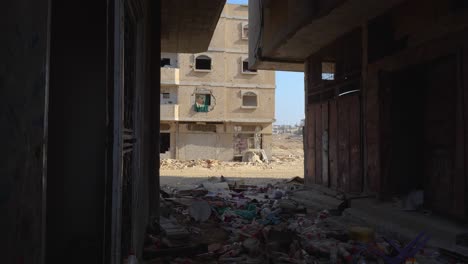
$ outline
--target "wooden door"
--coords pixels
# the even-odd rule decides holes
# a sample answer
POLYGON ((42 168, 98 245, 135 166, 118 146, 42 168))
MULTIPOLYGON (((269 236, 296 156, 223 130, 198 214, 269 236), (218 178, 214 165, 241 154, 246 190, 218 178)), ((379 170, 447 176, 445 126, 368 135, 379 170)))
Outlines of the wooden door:
POLYGON ((360 95, 355 93, 355 94, 346 95, 338 98, 337 105, 338 103, 338 131, 337 135, 338 164, 338 168, 337 189, 347 192, 358 193, 362 191, 362 186, 363 182, 362 177, 361 140, 361 128, 360 105, 360 95))
POLYGON ((306 157, 306 176, 308 183, 318 184, 338 190, 348 192, 358 193, 362 191, 363 177, 362 172, 361 137, 360 97, 359 93, 354 93, 324 102, 312 104, 308 105, 307 116, 305 145, 306 157))

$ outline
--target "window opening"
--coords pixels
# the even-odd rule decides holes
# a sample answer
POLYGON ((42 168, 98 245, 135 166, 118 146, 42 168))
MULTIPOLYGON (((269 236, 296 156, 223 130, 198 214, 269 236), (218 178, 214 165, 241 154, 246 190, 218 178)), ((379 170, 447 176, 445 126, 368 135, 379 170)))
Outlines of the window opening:
POLYGON ((336 64, 333 62, 322 62, 322 80, 334 80, 335 78, 335 68, 336 64))
POLYGON ((251 92, 246 92, 242 97, 242 106, 245 107, 257 107, 257 96, 255 93, 251 92))
POLYGON ((257 70, 251 69, 249 69, 248 64, 248 59, 246 59, 242 61, 242 72, 245 73, 257 73, 257 70))
POLYGON ((176 95, 175 94, 167 93, 161 93, 161 104, 172 104, 176 103, 177 99, 176 95))
POLYGON ((248 39, 249 37, 249 24, 244 24, 242 27, 242 39, 248 39))
POLYGON ((209 94, 196 94, 195 97, 195 101, 194 110, 197 112, 207 112, 209 111, 209 107, 211 104, 211 95, 209 94))
POLYGON ((164 153, 170 150, 170 133, 160 133, 160 153, 164 153))
POLYGON ((168 58, 161 58, 161 67, 170 66, 171 64, 170 59, 168 58))
POLYGON ((198 70, 207 70, 207 71, 211 70, 211 58, 205 55, 201 55, 197 57, 196 56, 195 63, 195 69, 198 70))

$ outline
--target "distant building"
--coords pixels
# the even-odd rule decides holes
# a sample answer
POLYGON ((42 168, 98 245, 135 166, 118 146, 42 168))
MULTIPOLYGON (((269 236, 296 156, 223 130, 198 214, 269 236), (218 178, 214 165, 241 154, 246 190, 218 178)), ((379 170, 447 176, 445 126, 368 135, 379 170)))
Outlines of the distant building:
POLYGON ((264 149, 267 155, 271 157, 271 146, 272 124, 274 120, 275 98, 275 73, 271 71, 257 71, 248 69, 248 7, 244 5, 233 5, 227 4, 224 8, 207 52, 192 54, 161 53, 161 125, 160 129, 161 157, 186 160, 197 159, 210 159, 227 160, 240 159, 244 151, 248 149, 264 149))
POLYGON ((302 127, 297 125, 273 125, 273 134, 299 134, 303 132, 301 132, 302 127))

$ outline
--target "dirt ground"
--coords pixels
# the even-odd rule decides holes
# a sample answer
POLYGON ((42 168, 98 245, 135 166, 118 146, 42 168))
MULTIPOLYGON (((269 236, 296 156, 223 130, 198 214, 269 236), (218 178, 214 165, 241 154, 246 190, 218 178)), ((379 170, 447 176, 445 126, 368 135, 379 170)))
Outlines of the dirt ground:
POLYGON ((243 179, 247 184, 267 183, 297 176, 303 177, 304 171, 303 161, 304 157, 302 136, 298 136, 286 134, 273 135, 272 156, 268 163, 223 162, 215 160, 183 161, 173 160, 161 160, 160 179, 162 185, 171 185, 190 184, 214 176, 221 176, 237 179, 243 179))

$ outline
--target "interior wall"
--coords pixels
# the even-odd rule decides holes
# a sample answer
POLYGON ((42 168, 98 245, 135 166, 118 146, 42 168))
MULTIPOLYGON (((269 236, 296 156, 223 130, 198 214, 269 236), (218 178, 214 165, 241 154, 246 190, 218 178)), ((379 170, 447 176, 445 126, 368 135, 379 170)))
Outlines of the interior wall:
POLYGON ((2 128, 0 132, 0 143, 2 150, 0 161, 0 209, 2 213, 0 220, 0 238, 1 258, 3 263, 43 263, 44 241, 45 194, 46 170, 44 163, 46 156, 47 129, 48 53, 49 23, 48 25, 50 0, 18 0, 16 1, 2 1, 0 5, 0 30, 2 34, 0 45, 0 121, 2 128))
MULTIPOLYGON (((428 194, 428 200, 433 208, 438 207, 440 213, 457 218, 466 218, 466 205, 467 171, 464 161, 466 157, 466 129, 463 133, 467 121, 463 111, 466 107, 465 98, 467 85, 461 72, 467 62, 464 56, 468 39, 466 30, 431 40, 420 46, 408 48, 396 54, 369 65, 368 110, 369 120, 377 123, 367 123, 368 139, 373 138, 373 153, 369 153, 368 163, 375 166, 376 170, 369 170, 369 179, 375 184, 371 185, 383 198, 393 196, 400 187, 402 192, 417 186, 407 180, 395 184, 391 180, 392 165, 388 162, 392 144, 390 140, 392 136, 391 122, 392 118, 390 109, 405 105, 408 111, 420 111, 419 107, 423 107, 424 111, 423 117, 406 121, 406 123, 425 121, 421 124, 425 130, 435 133, 444 126, 445 121, 452 120, 451 129, 446 128, 442 134, 447 139, 456 139, 453 150, 440 161, 421 161, 416 158, 412 158, 413 162, 405 165, 405 170, 411 174, 418 174, 413 169, 415 164, 424 162, 424 181, 431 186, 441 186, 433 190, 441 190, 446 194, 436 194, 437 198, 428 194), (401 101, 394 104, 391 99, 387 94, 396 84, 391 83, 401 78, 406 88, 401 97, 410 96, 409 85, 413 91, 419 87, 423 92, 413 95, 412 98, 425 98, 423 103, 414 100, 405 102, 401 101), (456 63, 451 65, 451 69, 440 70, 435 66, 429 66, 449 56, 455 56, 456 63), (436 117, 451 108, 452 113, 442 118, 436 117), (434 118, 439 119, 432 128, 426 127, 434 118), (445 97, 454 91, 457 95, 450 100, 445 97), (429 163, 442 165, 437 169, 428 167, 429 163), (431 87, 438 82, 440 94, 431 87), (435 170, 439 175, 436 181, 432 180, 435 170), (394 76, 389 73, 401 72, 394 76), (445 168, 445 173, 439 170, 445 168)), ((420 136, 424 141, 423 151, 424 159, 433 157, 434 143, 438 141, 439 135, 426 133, 420 136)), ((436 144, 440 147, 449 144, 440 142, 436 144)), ((430 193, 435 193, 425 185, 424 188, 430 193)), ((412 180, 417 182, 417 176, 412 175, 412 180)))
POLYGON ((107 132, 106 119, 107 96, 106 92, 107 48, 107 1, 83 1, 73 2, 53 1, 52 6, 51 32, 49 132, 48 178, 47 231, 47 263, 61 262, 65 259, 70 263, 81 263, 85 262, 100 263, 103 257, 105 213, 104 208, 105 191, 107 132))
POLYGON ((457 165, 457 155, 464 155, 457 152, 457 146, 463 146, 463 138, 458 136, 457 130, 462 129, 463 121, 457 119, 457 98, 461 97, 459 89, 457 67, 457 56, 452 54, 421 64, 389 73, 390 77, 385 79, 386 94, 382 99, 388 107, 383 109, 385 117, 382 121, 387 133, 383 142, 382 164, 386 168, 384 179, 385 187, 384 191, 386 195, 403 195, 415 190, 423 190, 425 194, 425 206, 436 212, 449 215, 453 213, 453 202, 462 199, 458 194, 453 192, 454 184, 458 178, 464 179, 463 172, 456 168, 462 164, 457 165))
MULTIPOLYGON (((449 162, 432 162, 442 164, 442 168, 451 162, 449 175, 441 175, 438 183, 431 180, 427 172, 423 172, 426 181, 435 186, 440 184, 440 189, 448 190, 442 186, 447 184, 451 186, 446 194, 434 199, 443 200, 438 207, 443 208, 443 213, 457 218, 466 218, 466 205, 468 200, 465 194, 467 188, 466 151, 466 95, 467 83, 464 76, 466 57, 468 19, 466 6, 453 7, 454 1, 416 1, 409 1, 381 17, 369 21, 369 52, 368 83, 366 95, 366 113, 367 157, 369 189, 384 198, 393 195, 397 189, 403 192, 418 186, 418 173, 415 164, 429 162, 412 157, 411 165, 400 162, 399 166, 405 169, 405 174, 412 174, 411 179, 396 183, 388 180, 396 171, 388 161, 390 153, 391 123, 392 117, 390 108, 401 108, 415 112, 424 110, 423 118, 415 118, 404 121, 413 127, 423 126, 426 131, 429 120, 434 119, 447 109, 453 109, 452 114, 440 119, 453 120, 452 133, 446 129, 446 138, 457 139, 453 152, 449 162), (429 65, 448 56, 456 56, 456 63, 451 70, 440 70, 436 73, 429 65), (399 98, 406 98, 393 103, 388 94, 395 86, 406 86, 400 92, 399 98), (447 104, 446 96, 451 93, 453 86, 456 91, 456 99, 451 98, 451 103, 447 104), (441 95, 431 88, 435 83, 440 83, 441 95), (387 31, 387 41, 381 43, 381 32, 387 31), (424 91, 416 95, 412 95, 418 87, 424 91), (400 79, 400 85, 391 83, 400 79), (429 109, 427 100, 433 100, 429 109), (420 99, 424 96, 431 98, 420 99), (445 179, 451 179, 444 183, 445 179), (411 101, 410 97, 416 99, 411 101), (431 94, 427 94, 432 89, 431 94)), ((433 156, 431 142, 436 142, 438 135, 427 135, 415 141, 412 145, 421 145, 418 140, 424 140, 424 159, 433 156)), ((437 125, 429 130, 435 133, 441 127, 446 126, 439 120, 437 125)), ((393 126, 397 124, 394 113, 393 126)), ((401 130, 400 135, 409 135, 401 130)), ((431 168, 433 172, 441 169, 431 168)))

